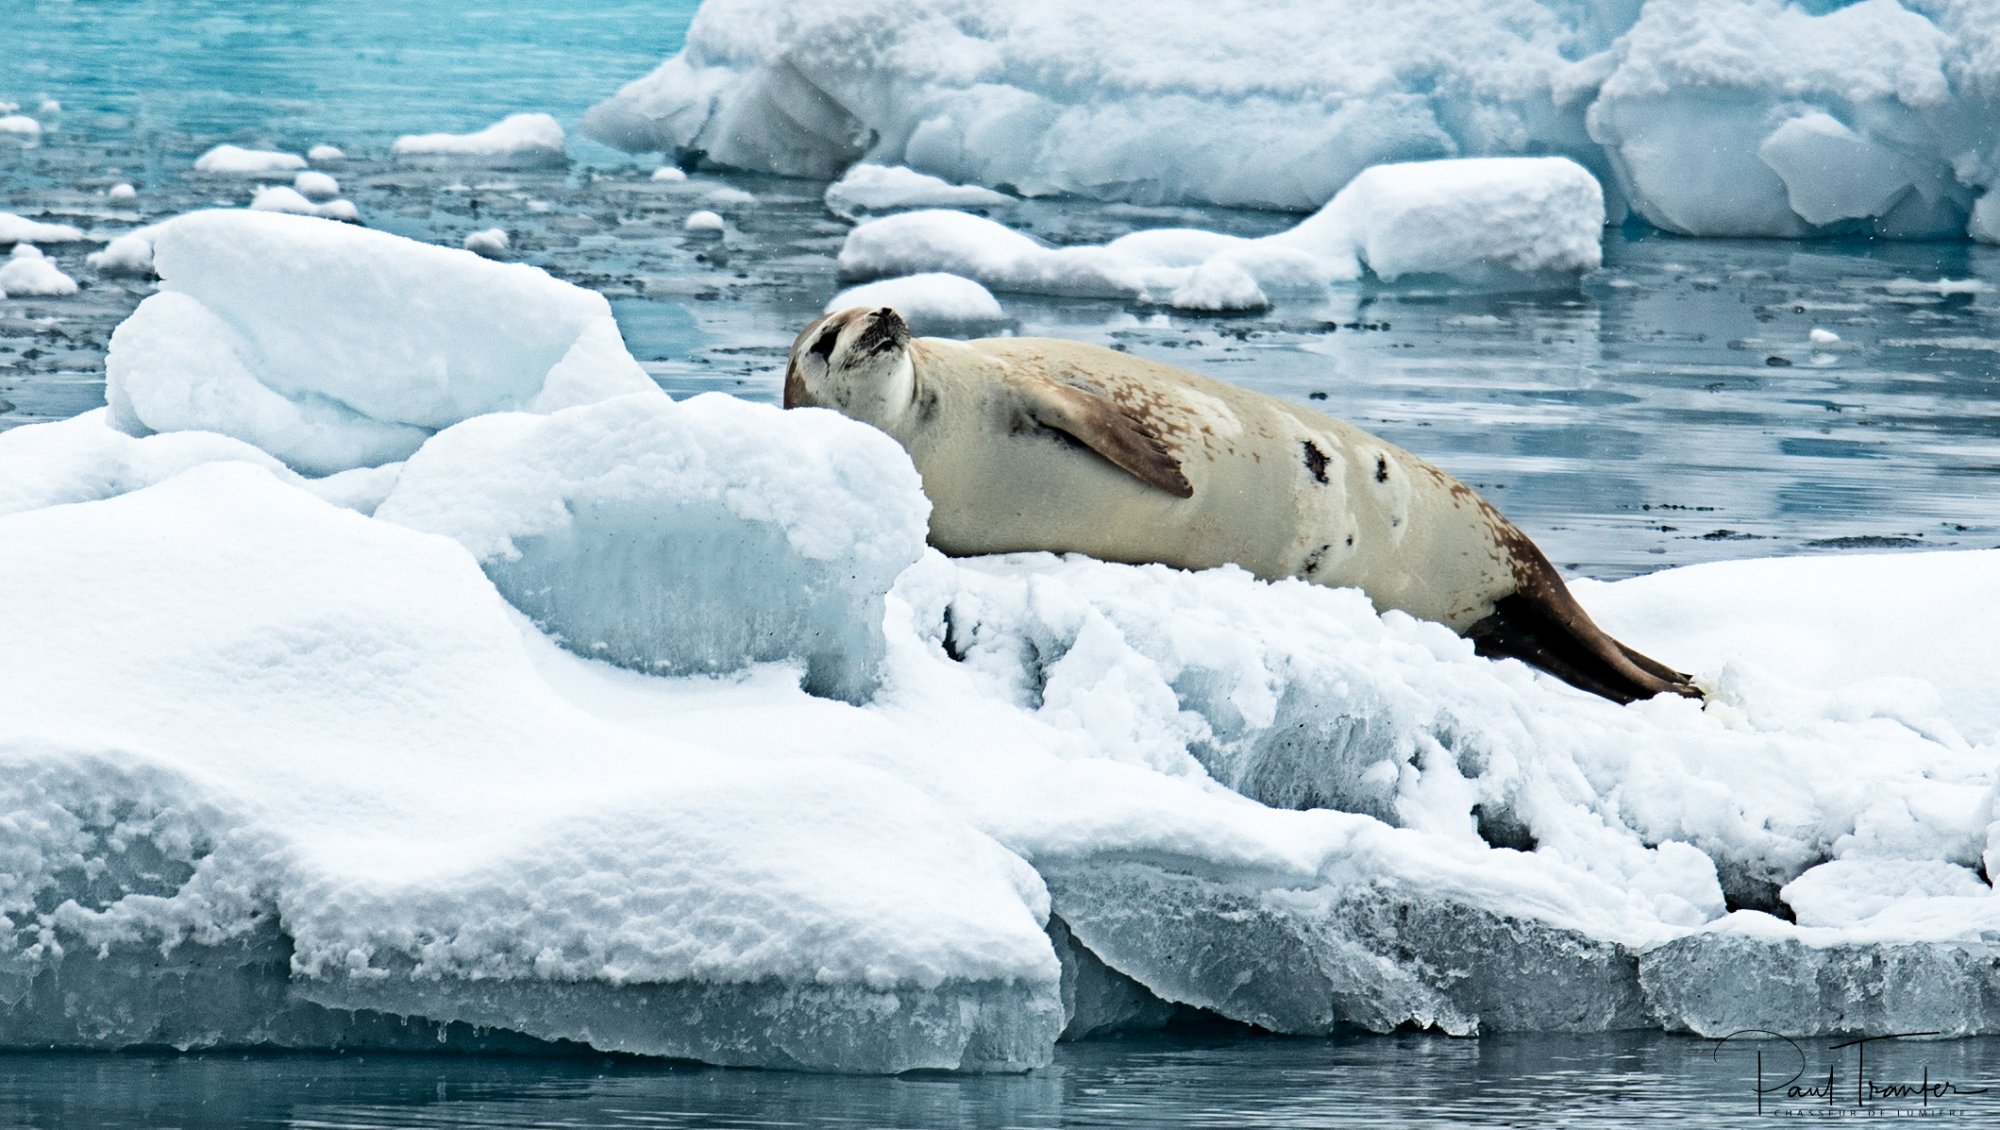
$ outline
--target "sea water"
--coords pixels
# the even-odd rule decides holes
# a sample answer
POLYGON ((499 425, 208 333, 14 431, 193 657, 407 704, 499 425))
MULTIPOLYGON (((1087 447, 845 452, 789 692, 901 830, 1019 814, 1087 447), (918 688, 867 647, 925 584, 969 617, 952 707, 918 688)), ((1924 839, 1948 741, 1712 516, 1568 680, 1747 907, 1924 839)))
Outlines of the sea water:
MULTIPOLYGON (((1442 464, 1486 493, 1571 571, 1608 578, 1704 560, 1778 554, 2000 545, 2000 250, 1961 243, 1703 241, 1610 231, 1604 269, 1570 290, 1507 295, 1365 285, 1249 317, 1195 318, 1114 303, 1003 296, 1017 332, 1079 337, 1195 368, 1344 416, 1442 464), (1988 286, 1932 288, 1942 278, 1988 286)), ((193 158, 218 142, 291 149, 338 144, 350 157, 332 168, 370 226, 445 244, 492 225, 512 233, 512 257, 607 294, 635 356, 675 395, 711 390, 775 400, 790 338, 840 287, 832 262, 846 228, 822 208, 822 183, 704 172, 681 184, 650 180, 656 162, 591 145, 572 130, 583 109, 676 50, 694 6, 689 0, 558 4, 543 0, 358 0, 252 4, 240 0, 8 1, 0 37, 0 100, 63 104, 38 146, 0 146, 0 207, 116 232, 199 206, 245 204, 253 184, 192 177, 193 158), (508 173, 401 167, 387 153, 400 133, 474 129, 515 111, 550 111, 572 128, 569 170, 508 173), (723 185, 751 192, 722 238, 687 234, 681 223, 723 185), (140 189, 133 205, 109 204, 103 190, 124 181, 140 189)), ((1765 1118, 1919 1117, 1937 1124, 1992 1125, 2000 1042, 1900 1043, 1874 1060, 1880 1081, 1953 1080, 1962 1090, 1926 1102, 1850 1103, 1864 1076, 1850 1049, 1634 1034, 1458 1040, 1419 1035, 1288 1041, 1225 1030, 1062 1046, 1053 1067, 1018 1077, 860 1079, 730 1071, 625 1059, 191 1055, 0 1055, 0 1126, 1103 1126, 1547 1125, 1735 1124, 1765 1118)), ((152 284, 94 275, 79 246, 50 249, 83 294, 0 301, 0 427, 64 417, 101 403, 107 337, 152 284)), ((1294 216, 1036 200, 1005 217, 1049 242, 1096 242, 1142 227, 1192 225, 1254 235, 1287 227, 1294 216)))

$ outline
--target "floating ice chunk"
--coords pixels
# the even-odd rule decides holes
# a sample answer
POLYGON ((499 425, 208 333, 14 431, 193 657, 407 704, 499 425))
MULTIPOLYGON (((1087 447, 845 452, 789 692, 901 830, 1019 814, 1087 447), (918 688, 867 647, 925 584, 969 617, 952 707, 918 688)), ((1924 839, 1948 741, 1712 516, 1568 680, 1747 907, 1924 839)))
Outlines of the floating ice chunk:
POLYGON ((726 223, 722 216, 711 210, 697 210, 689 215, 683 225, 685 231, 693 233, 723 233, 726 229, 726 223))
POLYGON ((824 197, 827 208, 836 215, 851 218, 867 213, 929 208, 970 208, 1007 206, 1015 202, 1013 197, 977 186, 955 185, 940 178, 902 167, 862 163, 852 167, 827 189, 824 197))
POLYGON ((57 114, 61 113, 62 109, 60 102, 54 99, 46 99, 40 103, 38 111, 43 114, 57 114))
POLYGON ((1881 284, 1882 289, 1893 294, 1913 294, 1926 293, 1941 296, 1988 293, 1994 290, 1993 284, 1979 279, 1941 279, 1929 281, 1905 278, 1897 278, 1881 284))
POLYGON ((1971 238, 1990 243, 2000 243, 2000 184, 1990 185, 1985 193, 1980 197, 1969 218, 1967 231, 1971 238))
POLYGON ((932 210, 902 213, 864 222, 850 232, 839 256, 843 278, 936 270, 965 275, 995 289, 1085 297, 1162 298, 1179 308, 1211 311, 1260 309, 1270 304, 1266 289, 1307 290, 1358 278, 1364 262, 1382 280, 1441 275, 1475 286, 1510 287, 1571 279, 1600 265, 1604 209, 1601 190, 1586 169, 1563 158, 1486 158, 1397 164, 1369 168, 1322 209, 1289 230, 1255 240, 1196 229, 1141 230, 1100 246, 1049 248, 990 219, 959 212, 932 210))
POLYGON ((38 141, 43 131, 41 123, 32 117, 18 114, 0 115, 0 138, 31 144, 38 141))
POLYGON ((1103 297, 1137 300, 1147 293, 1140 273, 1100 247, 1050 248, 997 222, 962 212, 927 210, 896 214, 862 223, 848 234, 838 257, 842 279, 864 280, 937 271, 969 277, 995 290, 1082 297, 1103 297))
POLYGON ((462 244, 465 249, 489 259, 497 259, 504 258, 510 247, 510 240, 505 228, 490 228, 468 233, 462 244))
POLYGON ((112 203, 130 203, 137 199, 137 192, 133 185, 122 182, 113 186, 106 191, 107 200, 112 203))
POLYGON ((1412 275, 1450 276, 1471 283, 1569 276, 1595 270, 1600 264, 1605 207, 1598 181, 1579 165, 1564 158, 1488 158, 1381 165, 1363 171, 1322 211, 1290 231, 1269 238, 1272 242, 1316 251, 1342 229, 1371 271, 1386 281, 1412 275))
POLYGON ((307 164, 306 159, 296 154, 286 152, 248 149, 229 144, 216 145, 197 158, 194 167, 197 172, 219 175, 263 175, 304 169, 307 164))
POLYGON ((308 170, 299 173, 294 179, 293 188, 306 197, 315 201, 325 201, 340 195, 340 188, 337 179, 326 173, 308 170))
POLYGON ((1788 206, 1805 224, 1817 227, 1843 220, 1884 216, 1914 186, 1912 173, 1898 154, 1859 135, 1829 114, 1816 111, 1786 120, 1758 145, 1758 155, 1784 182, 1788 206))
POLYGON ((1267 308, 1271 303, 1253 277, 1238 264, 1225 257, 1218 256, 1196 268, 1185 283, 1173 291, 1168 303, 1178 309, 1202 312, 1228 312, 1251 311, 1267 308))
POLYGON ((296 189, 286 186, 262 186, 257 189, 249 208, 255 211, 275 212, 314 217, 353 223, 359 223, 359 211, 351 201, 336 199, 316 204, 296 189))
POLYGON ((855 306, 893 306, 921 332, 932 332, 922 327, 967 327, 1004 321, 1006 317, 998 300, 979 282, 959 276, 934 272, 880 280, 841 291, 825 307, 826 313, 855 306))
POLYGON ((306 155, 308 160, 313 163, 326 163, 344 160, 346 156, 345 152, 338 147, 330 144, 321 143, 313 146, 308 150, 306 155))
POLYGON ((16 296, 67 296, 78 292, 77 282, 65 274, 36 247, 27 243, 19 243, 13 249, 9 258, 0 264, 0 293, 16 296))
POLYGON ((0 211, 0 245, 7 245, 32 242, 38 244, 77 242, 87 239, 83 231, 71 225, 48 223, 28 219, 15 213, 0 211))
POLYGON ((676 166, 661 166, 653 171, 649 179, 654 182, 667 183, 675 183, 687 181, 687 173, 676 166))
POLYGON ((1808 336, 1811 343, 1817 345, 1831 344, 1841 341, 1840 336, 1835 332, 1818 327, 1814 327, 1810 331, 1808 336))
POLYGON ((753 194, 730 186, 722 186, 708 192, 703 198, 704 202, 718 208, 733 207, 745 207, 754 205, 757 201, 753 194))
POLYGON ((783 412, 714 394, 676 405, 656 391, 542 417, 498 416, 473 420, 441 433, 412 457, 376 517, 457 538, 477 557, 504 595, 572 651, 651 673, 728 672, 761 660, 800 659, 815 693, 862 699, 874 688, 883 654, 883 598, 895 577, 922 553, 928 507, 907 456, 885 435, 830 413, 783 412))
POLYGON ((104 275, 150 276, 153 272, 154 239, 161 225, 154 224, 112 238, 103 249, 86 255, 86 263, 92 269, 104 275))
POLYGON ((547 411, 656 387, 625 351, 605 299, 523 265, 494 264, 470 254, 341 224, 273 213, 209 211, 176 218, 154 229, 155 263, 164 283, 113 335, 107 362, 107 397, 115 424, 132 431, 213 430, 256 444, 298 469, 317 474, 405 459, 433 431, 475 414, 503 410, 547 411))
POLYGON ((464 161, 501 168, 529 168, 566 165, 568 161, 564 132, 554 117, 545 113, 517 113, 506 117, 485 129, 465 134, 435 133, 400 137, 392 144, 391 153, 399 157, 464 161))

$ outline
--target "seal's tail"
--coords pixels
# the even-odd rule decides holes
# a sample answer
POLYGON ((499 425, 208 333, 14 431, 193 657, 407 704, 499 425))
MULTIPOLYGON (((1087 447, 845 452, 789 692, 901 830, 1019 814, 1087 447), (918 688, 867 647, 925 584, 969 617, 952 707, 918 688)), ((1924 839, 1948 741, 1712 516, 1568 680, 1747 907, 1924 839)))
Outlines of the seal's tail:
POLYGON ((1571 594, 1551 564, 1524 536, 1511 547, 1516 564, 1517 592, 1495 602, 1493 613, 1464 631, 1480 656, 1518 658, 1582 689, 1622 704, 1664 693, 1698 698, 1703 696, 1687 676, 1616 641, 1595 624, 1571 594))

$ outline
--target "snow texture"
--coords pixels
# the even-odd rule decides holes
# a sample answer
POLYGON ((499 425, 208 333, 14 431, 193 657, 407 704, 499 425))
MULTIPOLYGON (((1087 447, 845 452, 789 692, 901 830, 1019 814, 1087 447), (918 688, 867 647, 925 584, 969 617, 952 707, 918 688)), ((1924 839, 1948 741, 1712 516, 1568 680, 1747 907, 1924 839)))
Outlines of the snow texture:
POLYGON ((515 113, 481 130, 464 134, 436 133, 399 137, 390 150, 396 157, 465 163, 502 168, 529 168, 562 166, 568 163, 564 130, 553 116, 543 113, 515 113))
POLYGON ((216 175, 239 176, 255 176, 290 172, 303 169, 308 165, 304 157, 288 152, 249 149, 229 144, 216 145, 198 157, 193 168, 198 172, 216 175))
POLYGON ((1102 245, 1050 248, 993 220, 957 211, 929 210, 906 212, 866 221, 849 233, 838 259, 842 277, 855 279, 933 271, 965 275, 995 289, 1080 297, 1114 297, 1210 312, 1256 310, 1271 304, 1266 292, 1310 290, 1357 279, 1365 267, 1379 279, 1438 278, 1469 286, 1503 289, 1568 283, 1600 265, 1604 206, 1599 185, 1583 167, 1563 158, 1481 158, 1377 166, 1362 173, 1322 209, 1287 231, 1252 239, 1196 229, 1143 229, 1102 245))
POLYGON ((0 295, 67 296, 77 294, 78 284, 62 271, 32 244, 20 243, 14 247, 9 257, 0 263, 0 295))
POLYGON ((1990 4, 1929 0, 1793 4, 1775 0, 1634 0, 1613 4, 1415 0, 1387 20, 1369 0, 1224 1, 1081 7, 1052 0, 863 2, 802 7, 779 0, 708 0, 695 15, 683 50, 585 115, 585 132, 626 149, 698 156, 715 165, 831 179, 864 162, 1035 196, 1074 195, 1149 203, 1198 203, 1314 211, 1368 166, 1419 159, 1490 155, 1569 155, 1610 184, 1614 219, 1631 211, 1655 227, 1696 235, 1792 236, 1837 233, 1994 238, 1992 188, 1999 182, 2000 18, 1990 4))
POLYGON ((524 265, 491 263, 472 254, 315 219, 255 212, 209 211, 177 217, 154 230, 154 261, 163 283, 113 335, 107 360, 107 399, 116 425, 131 432, 213 430, 253 443, 305 473, 320 474, 405 459, 434 432, 473 415, 502 410, 549 411, 655 387, 625 350, 605 299, 524 265))

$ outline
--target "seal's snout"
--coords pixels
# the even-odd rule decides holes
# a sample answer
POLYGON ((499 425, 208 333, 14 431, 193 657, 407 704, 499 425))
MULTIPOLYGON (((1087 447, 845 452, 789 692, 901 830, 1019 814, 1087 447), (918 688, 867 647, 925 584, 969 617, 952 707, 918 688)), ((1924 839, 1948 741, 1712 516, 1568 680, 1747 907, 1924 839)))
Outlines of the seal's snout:
POLYGON ((881 307, 870 313, 868 326, 856 341, 856 349, 865 354, 875 354, 900 349, 910 341, 911 334, 907 323, 897 311, 890 307, 881 307))

